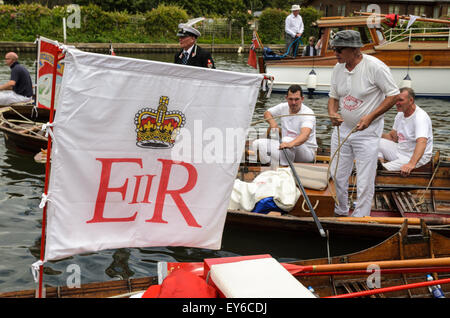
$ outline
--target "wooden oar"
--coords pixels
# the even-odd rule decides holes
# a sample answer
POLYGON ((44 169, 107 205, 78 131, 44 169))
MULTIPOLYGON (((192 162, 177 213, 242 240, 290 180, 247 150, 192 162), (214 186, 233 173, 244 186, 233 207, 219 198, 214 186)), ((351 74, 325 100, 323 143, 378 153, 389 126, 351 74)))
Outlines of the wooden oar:
POLYGON ((420 225, 422 218, 426 224, 431 225, 446 225, 450 224, 450 218, 440 217, 413 218, 405 217, 345 217, 328 217, 324 218, 321 218, 321 220, 334 221, 344 222, 365 223, 371 223, 394 224, 402 224, 406 219, 410 225, 420 225))
MULTIPOLYGON (((450 267, 419 267, 417 268, 406 268, 384 269, 380 269, 380 274, 399 274, 422 273, 450 273, 450 267)), ((299 277, 310 276, 320 276, 353 275, 369 275, 373 272, 369 272, 366 270, 354 270, 350 271, 340 271, 324 272, 310 273, 306 273, 300 272, 292 275, 299 277)))
POLYGON ((294 178, 301 191, 311 213, 313 217, 318 229, 321 236, 325 238, 326 234, 320 222, 308 197, 304 188, 301 183, 300 179, 292 163, 289 158, 285 148, 282 148, 283 152, 294 176, 294 178))
MULTIPOLYGON (((342 271, 359 270, 363 270, 367 269, 371 265, 378 265, 382 269, 407 268, 427 267, 438 266, 450 266, 450 257, 444 257, 442 258, 436 258, 414 259, 403 260, 381 261, 362 262, 354 263, 330 264, 317 265, 299 266, 297 267, 298 272, 321 272, 342 271)), ((296 264, 290 264, 294 266, 296 264)))

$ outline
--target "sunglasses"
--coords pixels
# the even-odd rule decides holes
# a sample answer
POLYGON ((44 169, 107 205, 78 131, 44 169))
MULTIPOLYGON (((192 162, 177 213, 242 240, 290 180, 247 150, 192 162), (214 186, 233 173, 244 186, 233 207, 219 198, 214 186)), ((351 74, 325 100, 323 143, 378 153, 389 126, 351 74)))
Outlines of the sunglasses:
POLYGON ((334 50, 332 51, 334 51, 340 54, 341 53, 343 52, 341 51, 347 47, 336 47, 332 49, 334 50))

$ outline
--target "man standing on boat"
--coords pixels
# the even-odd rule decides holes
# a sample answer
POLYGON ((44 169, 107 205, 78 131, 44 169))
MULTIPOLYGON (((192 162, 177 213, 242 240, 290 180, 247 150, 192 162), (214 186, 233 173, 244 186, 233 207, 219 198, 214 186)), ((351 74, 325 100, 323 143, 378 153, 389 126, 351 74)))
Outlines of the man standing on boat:
POLYGON ((359 51, 362 44, 359 32, 352 30, 344 30, 336 33, 331 42, 333 48, 338 61, 333 70, 329 95, 328 110, 332 123, 335 127, 331 138, 331 156, 338 152, 333 158, 331 174, 334 178, 338 203, 335 207, 335 216, 347 216, 349 212, 348 197, 349 178, 355 161, 357 177, 357 201, 352 216, 358 217, 369 216, 374 193, 379 143, 384 124, 384 113, 388 110, 397 102, 399 90, 394 81, 389 68, 380 60, 370 55, 363 54, 359 51))
POLYGON ((5 55, 5 64, 9 66, 11 70, 11 75, 10 80, 6 83, 0 86, 0 105, 10 105, 16 103, 20 103, 31 102, 33 93, 31 77, 27 69, 21 65, 18 61, 18 56, 15 52, 10 52, 5 55))
POLYGON ((300 5, 292 5, 291 10, 292 13, 286 17, 285 22, 286 45, 286 49, 287 53, 293 56, 296 54, 300 39, 299 39, 302 35, 304 31, 304 26, 302 18, 299 13, 300 11, 300 5), (290 46, 296 39, 297 41, 290 48, 290 46))
POLYGON ((388 161, 382 164, 387 170, 394 171, 400 171, 403 176, 408 176, 413 169, 421 166, 429 162, 432 156, 433 142, 432 123, 428 114, 421 108, 415 104, 415 92, 410 88, 402 88, 400 91, 399 99, 396 105, 398 113, 395 118, 392 130, 388 134, 383 134, 380 143, 380 150, 379 157, 388 161))
POLYGON ((288 89, 285 102, 270 108, 264 113, 264 117, 268 122, 270 126, 270 131, 275 133, 274 139, 259 139, 253 142, 253 149, 258 150, 261 163, 265 164, 274 160, 278 166, 278 160, 282 166, 287 166, 288 162, 285 157, 284 153, 280 154, 280 149, 286 148, 290 162, 314 162, 317 146, 315 128, 316 122, 314 112, 307 106, 302 103, 304 98, 300 85, 291 85, 288 89), (279 127, 274 117, 280 117, 281 127, 281 144, 278 137, 279 135, 279 127))
POLYGON ((197 39, 201 34, 198 30, 193 27, 189 24, 179 24, 179 29, 177 35, 179 38, 179 43, 182 50, 176 53, 174 59, 174 63, 179 64, 202 67, 211 68, 215 69, 215 65, 210 52, 203 49, 196 44, 197 39))

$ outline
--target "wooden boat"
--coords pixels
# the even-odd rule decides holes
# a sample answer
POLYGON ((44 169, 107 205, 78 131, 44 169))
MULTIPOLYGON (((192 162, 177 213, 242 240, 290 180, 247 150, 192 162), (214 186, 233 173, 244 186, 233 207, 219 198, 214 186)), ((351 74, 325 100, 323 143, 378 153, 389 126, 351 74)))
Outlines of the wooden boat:
MULTIPOLYGON (((398 171, 386 171, 380 163, 377 169, 375 184, 376 193, 373 204, 372 216, 383 217, 393 216, 398 217, 420 217, 433 215, 437 216, 450 217, 450 158, 441 157, 439 149, 429 163, 413 170, 408 177, 402 177, 398 171)), ((317 213, 321 216, 332 216, 328 211, 334 204, 333 197, 335 193, 334 184, 331 178, 326 190, 320 191, 308 189, 307 193, 312 197, 313 204, 319 201, 317 213)), ((248 155, 240 166, 237 177, 243 181, 250 182, 259 174, 264 171, 271 170, 271 166, 250 161, 248 155)), ((294 163, 294 167, 327 167, 330 160, 330 150, 319 148, 316 157, 316 162, 311 164, 299 163, 294 163)), ((356 196, 356 181, 355 170, 349 180, 349 193, 356 196)), ((297 205, 291 213, 298 216, 311 216, 306 212, 299 212, 301 207, 297 205)), ((246 150, 249 155, 250 151, 246 150)))
MULTIPOLYGON (((396 82, 400 87, 405 86, 403 79, 411 80, 412 86, 418 96, 439 97, 450 98, 450 87, 447 80, 450 75, 450 49, 448 45, 449 31, 448 27, 437 29, 417 29, 411 28, 407 30, 397 29, 389 29, 383 32, 381 23, 388 23, 392 21, 385 15, 379 15, 380 24, 374 23, 374 19, 361 12, 362 16, 345 17, 323 17, 316 22, 322 42, 321 55, 310 57, 298 56, 294 58, 288 56, 281 58, 266 55, 259 58, 259 71, 273 77, 273 91, 285 91, 290 84, 299 84, 306 87, 315 93, 324 94, 329 92, 332 70, 337 61, 334 53, 330 45, 330 40, 335 32, 346 29, 358 30, 361 34, 364 46, 360 49, 362 53, 375 56, 389 66, 396 82), (315 74, 309 74, 313 69, 315 74), (428 81, 431 77, 434 81, 428 81)), ((450 25, 449 20, 434 20, 418 18, 422 21, 437 22, 450 25)), ((401 16, 397 18, 406 19, 410 18, 401 16)))
MULTIPOLYGON (((376 189, 370 217, 362 218, 342 217, 334 217, 335 193, 333 181, 330 180, 327 188, 323 190, 304 188, 324 229, 329 231, 335 235, 342 235, 384 238, 395 233, 399 229, 405 217, 416 224, 410 228, 417 232, 420 219, 424 220, 431 226, 436 226, 442 235, 450 236, 450 161, 446 158, 440 158, 438 151, 430 163, 412 171, 411 175, 407 178, 401 177, 399 173, 378 169, 376 179, 376 189)), ((296 231, 300 233, 307 231, 317 231, 317 227, 309 210, 305 204, 305 199, 301 196, 293 209, 286 214, 282 215, 278 212, 271 212, 267 214, 261 214, 240 210, 228 210, 227 220, 228 224, 237 224, 263 228, 267 230, 274 229, 296 231)), ((266 165, 248 163, 241 165, 237 177, 243 181, 250 182, 260 173, 272 169, 266 165)), ((321 149, 316 158, 323 161, 329 160, 329 152, 321 149)), ((351 176, 349 194, 356 196, 355 181, 351 176)), ((314 166, 328 166, 325 163, 308 164, 314 166)), ((294 163, 294 166, 306 165, 294 163)))
MULTIPOLYGON (((350 268, 344 264, 366 263, 381 264, 386 261, 407 261, 405 266, 411 266, 418 259, 425 259, 431 261, 450 256, 450 239, 440 235, 429 229, 422 223, 422 230, 420 234, 411 235, 405 222, 398 233, 379 245, 357 253, 327 259, 298 261, 293 263, 300 266, 332 264, 328 269, 336 275, 325 275, 321 272, 318 276, 308 275, 303 275, 297 279, 306 286, 312 286, 320 297, 324 297, 368 290, 368 279, 367 265, 361 274, 346 275, 341 271, 350 268)), ((426 273, 434 273, 431 268, 418 271, 411 270, 411 274, 405 271, 389 271, 383 272, 383 266, 381 266, 381 288, 426 281, 425 277, 426 273)), ((430 297, 430 293, 426 287, 399 291, 386 294, 378 294, 371 297, 401 297, 415 298, 430 297)), ((450 278, 450 271, 448 267, 442 272, 436 273, 436 278, 450 278)), ((450 284, 441 286, 445 293, 450 293, 450 284)))
MULTIPOLYGON (((380 288, 397 285, 402 285, 419 281, 423 282, 427 273, 436 272, 439 279, 450 277, 450 266, 422 266, 421 263, 444 263, 450 255, 450 238, 445 237, 428 228, 422 221, 420 234, 412 234, 408 232, 408 225, 405 221, 399 231, 381 243, 377 245, 359 252, 327 258, 303 260, 283 264, 304 286, 312 286, 320 297, 346 294, 350 292, 361 290, 368 290, 368 276, 373 272, 366 272, 367 265, 363 268, 364 270, 349 272, 346 267, 351 266, 357 269, 359 264, 379 264, 381 271, 380 288), (311 264, 319 268, 324 265, 328 266, 327 271, 311 272, 311 264), (386 261, 391 262, 386 265, 386 261)), ((46 290, 46 298, 66 298, 70 297, 85 298, 128 297, 135 293, 144 291, 150 286, 160 283, 157 276, 151 276, 126 280, 112 281, 84 284, 79 288, 75 288, 48 286, 46 290)), ((173 269, 182 267, 195 273, 200 276, 204 276, 203 265, 202 261, 194 263, 161 263, 161 269, 165 265, 165 271, 169 274, 173 269)), ((432 297, 427 289, 421 288, 399 291, 378 295, 378 297, 432 297)), ((35 298, 35 290, 0 293, 0 298, 35 298)), ((447 296, 450 292, 450 285, 441 285, 447 296)))
POLYGON ((6 146, 17 150, 23 152, 35 154, 47 148, 47 139, 44 131, 42 131, 42 125, 48 122, 50 113, 48 109, 41 108, 37 109, 28 105, 26 106, 11 106, 0 109, 0 130, 3 134, 6 146))

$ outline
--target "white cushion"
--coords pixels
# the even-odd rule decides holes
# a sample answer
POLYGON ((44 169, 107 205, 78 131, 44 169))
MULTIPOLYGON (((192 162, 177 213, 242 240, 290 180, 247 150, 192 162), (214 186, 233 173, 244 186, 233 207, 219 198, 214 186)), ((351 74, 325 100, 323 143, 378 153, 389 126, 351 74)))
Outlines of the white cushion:
POLYGON ((259 259, 212 265, 210 272, 210 277, 218 289, 228 298, 315 298, 315 296, 302 284, 296 279, 278 262, 272 258, 259 259))

